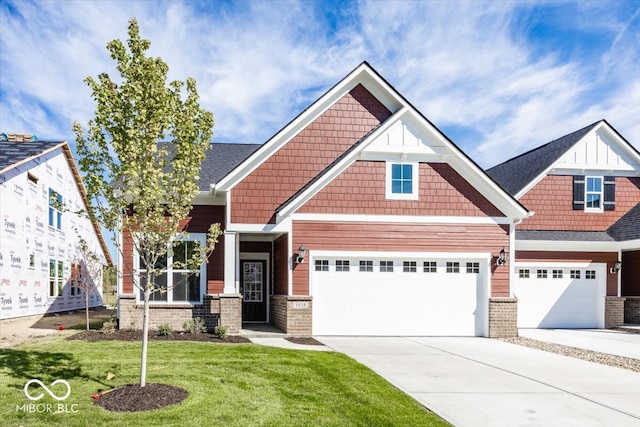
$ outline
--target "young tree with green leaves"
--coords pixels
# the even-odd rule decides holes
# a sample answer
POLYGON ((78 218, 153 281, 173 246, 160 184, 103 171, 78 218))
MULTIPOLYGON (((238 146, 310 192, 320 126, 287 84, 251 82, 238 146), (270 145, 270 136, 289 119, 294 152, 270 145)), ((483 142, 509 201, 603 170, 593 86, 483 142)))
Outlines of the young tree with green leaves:
POLYGON ((104 259, 99 256, 97 251, 93 250, 82 236, 78 232, 76 228, 77 238, 78 238, 75 250, 75 254, 73 260, 71 275, 72 294, 81 291, 85 300, 85 309, 86 331, 90 330, 90 325, 89 306, 90 296, 94 293, 98 293, 100 289, 97 284, 101 279, 103 271, 104 259))
MULTIPOLYGON (((145 55, 151 42, 140 38, 138 22, 134 18, 129 22, 127 46, 119 40, 110 41, 106 47, 115 61, 121 78, 116 82, 107 74, 100 74, 97 80, 89 77, 84 81, 90 86, 96 105, 95 117, 89 121, 87 134, 79 123, 74 124, 79 160, 92 210, 98 221, 108 228, 122 234, 127 241, 131 241, 140 261, 140 270, 134 273, 133 260, 122 257, 128 273, 143 296, 143 333, 140 378, 140 386, 145 387, 149 320, 149 303, 151 294, 168 290, 156 284, 156 278, 163 273, 159 261, 167 258, 186 236, 178 232, 181 221, 185 219, 192 208, 191 202, 198 192, 199 171, 212 137, 213 115, 199 106, 195 79, 167 82, 168 66, 160 59, 145 55), (186 86, 186 96, 181 92, 186 86)), ((209 230, 206 244, 197 246, 184 262, 186 267, 195 270, 207 259, 221 233, 219 224, 213 224, 209 230)))

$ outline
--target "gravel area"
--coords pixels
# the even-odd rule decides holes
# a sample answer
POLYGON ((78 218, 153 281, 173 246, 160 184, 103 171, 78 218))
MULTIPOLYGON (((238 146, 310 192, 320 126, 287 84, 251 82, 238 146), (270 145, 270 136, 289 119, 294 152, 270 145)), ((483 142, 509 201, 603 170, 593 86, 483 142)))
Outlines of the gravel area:
POLYGON ((500 338, 499 340, 515 344, 545 351, 553 353, 576 358, 601 364, 625 369, 640 373, 640 360, 621 356, 614 355, 552 343, 545 342, 523 337, 515 337, 513 338, 500 338))

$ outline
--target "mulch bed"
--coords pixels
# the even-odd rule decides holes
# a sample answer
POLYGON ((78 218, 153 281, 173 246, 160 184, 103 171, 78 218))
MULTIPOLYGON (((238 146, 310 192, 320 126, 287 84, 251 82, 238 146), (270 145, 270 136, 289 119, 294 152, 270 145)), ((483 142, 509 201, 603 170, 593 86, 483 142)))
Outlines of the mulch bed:
POLYGON ((324 344, 311 337, 304 338, 296 337, 287 337, 286 339, 291 342, 296 344, 309 345, 324 345, 324 344))
POLYGON ((141 387, 137 384, 130 384, 110 390, 103 394, 96 396, 95 405, 102 407, 107 410, 117 412, 135 412, 152 410, 161 408, 182 402, 188 396, 188 392, 181 388, 165 384, 151 383, 141 387))
MULTIPOLYGON (((219 343, 251 343, 249 339, 241 336, 229 335, 223 340, 214 334, 208 333, 191 334, 189 333, 175 332, 171 335, 165 336, 160 335, 158 331, 149 331, 149 339, 161 341, 189 341, 219 343)), ((104 333, 101 331, 89 330, 91 331, 83 331, 66 338, 69 340, 80 340, 93 341, 110 340, 139 341, 142 339, 142 330, 117 330, 110 333, 104 333)))

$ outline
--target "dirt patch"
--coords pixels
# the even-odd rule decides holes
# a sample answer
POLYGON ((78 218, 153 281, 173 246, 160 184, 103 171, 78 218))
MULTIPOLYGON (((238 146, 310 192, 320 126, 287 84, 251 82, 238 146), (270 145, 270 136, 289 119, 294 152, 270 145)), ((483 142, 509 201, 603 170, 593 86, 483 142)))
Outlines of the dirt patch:
POLYGON ((296 344, 307 345, 314 345, 323 346, 324 344, 311 337, 302 338, 296 337, 287 337, 286 339, 291 342, 296 344))
MULTIPOLYGON (((0 348, 8 348, 33 339, 57 335, 66 335, 85 328, 85 314, 84 310, 55 313, 47 314, 43 316, 32 316, 10 319, 0 320, 0 348)), ((108 320, 114 313, 114 309, 98 308, 90 309, 90 321, 93 327, 96 327, 104 321, 108 320)))
POLYGON ((96 400, 94 404, 110 411, 119 412, 132 412, 147 411, 161 408, 182 402, 188 396, 188 392, 181 388, 165 384, 151 383, 142 388, 137 384, 130 384, 116 388, 95 396, 96 400))
MULTIPOLYGON (((149 339, 161 341, 192 341, 201 342, 224 343, 252 343, 249 339, 241 336, 229 335, 224 339, 220 339, 216 334, 206 333, 193 334, 180 332, 165 336, 160 335, 158 331, 149 331, 149 339)), ((119 330, 109 333, 104 333, 100 331, 95 331, 83 331, 68 337, 67 340, 85 340, 89 341, 110 340, 136 341, 140 341, 143 335, 141 330, 119 330)))

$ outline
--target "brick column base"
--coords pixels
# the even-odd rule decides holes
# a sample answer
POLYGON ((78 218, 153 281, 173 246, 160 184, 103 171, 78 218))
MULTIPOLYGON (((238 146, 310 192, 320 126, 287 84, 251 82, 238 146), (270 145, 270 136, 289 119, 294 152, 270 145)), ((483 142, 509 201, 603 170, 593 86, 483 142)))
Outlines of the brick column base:
POLYGON ((633 324, 640 324, 640 296, 632 297, 627 296, 624 302, 624 323, 633 324))
POLYGON ((620 326, 624 323, 624 315, 625 299, 627 298, 621 297, 611 297, 607 296, 605 299, 605 323, 604 327, 609 328, 613 327, 620 326))
POLYGON ((242 298, 240 294, 220 294, 220 325, 228 328, 226 333, 233 334, 239 334, 242 327, 242 298))
POLYGON ((296 337, 310 337, 312 333, 312 296, 298 296, 272 295, 270 298, 270 323, 274 326, 282 330, 289 335, 296 337))
POLYGON ((492 297, 489 301, 489 338, 502 338, 517 337, 518 335, 517 322, 517 298, 509 297, 492 297))

